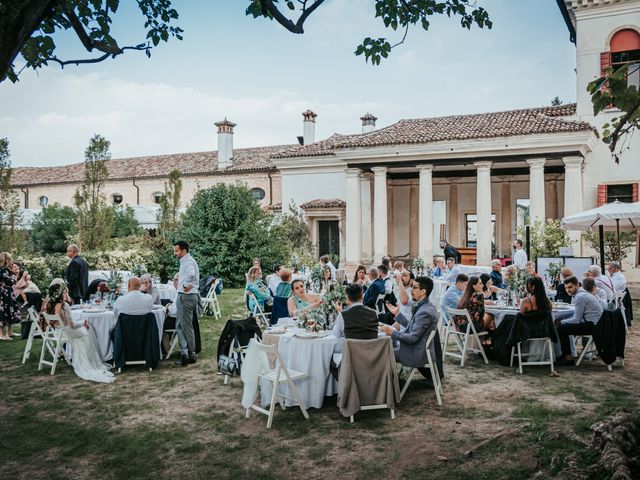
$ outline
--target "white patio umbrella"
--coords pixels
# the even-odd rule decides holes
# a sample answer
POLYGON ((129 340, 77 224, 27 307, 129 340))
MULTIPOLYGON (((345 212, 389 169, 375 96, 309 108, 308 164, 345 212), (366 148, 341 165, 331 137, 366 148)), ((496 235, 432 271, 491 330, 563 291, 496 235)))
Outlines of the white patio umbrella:
POLYGON ((620 255, 620 231, 633 232, 640 230, 640 202, 632 203, 626 203, 615 201, 593 209, 562 218, 562 227, 571 230, 580 230, 585 231, 590 230, 595 227, 602 227, 600 231, 607 230, 612 230, 617 232, 618 242, 618 258, 620 255))

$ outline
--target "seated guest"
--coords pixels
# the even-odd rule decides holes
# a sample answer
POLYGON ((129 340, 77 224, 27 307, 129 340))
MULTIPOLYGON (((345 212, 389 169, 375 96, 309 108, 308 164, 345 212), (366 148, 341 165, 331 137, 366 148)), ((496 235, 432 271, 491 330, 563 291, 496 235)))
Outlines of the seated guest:
POLYGON ((607 271, 610 279, 616 292, 624 292, 627 287, 627 283, 626 279, 624 275, 621 271, 621 267, 620 263, 616 261, 611 261, 607 267, 607 271))
POLYGON ((379 276, 384 282, 385 292, 384 290, 385 295, 390 295, 393 291, 393 287, 394 283, 395 283, 391 274, 388 266, 384 264, 380 264, 378 268, 379 276))
POLYGON ((105 279, 97 278, 90 282, 88 287, 86 296, 85 301, 90 300, 91 295, 99 295, 102 297, 104 293, 108 293, 110 290, 105 279))
POLYGON ((538 277, 532 277, 527 280, 526 287, 528 296, 521 301, 520 306, 520 312, 521 314, 538 312, 545 313, 551 312, 551 303, 547 297, 545 288, 542 280, 538 277))
POLYGON ((151 312, 154 304, 152 296, 141 292, 141 282, 140 278, 136 276, 132 276, 128 282, 128 291, 125 295, 118 298, 113 307, 114 318, 117 319, 121 313, 131 315, 144 315, 151 312))
POLYGON ((390 273, 394 278, 396 274, 399 274, 405 269, 404 262, 399 260, 393 263, 393 269, 390 273))
MULTIPOLYGON (((387 303, 387 307, 394 316, 395 325, 381 325, 380 330, 391 336, 394 343, 395 360, 408 367, 423 367, 426 363, 426 341, 433 330, 437 329, 438 316, 434 305, 429 302, 429 296, 433 289, 433 280, 424 276, 419 276, 412 283, 412 296, 415 303, 414 313, 409 319, 400 313, 400 308, 387 303)), ((436 359, 435 342, 433 342, 430 347, 431 358, 436 359)))
POLYGON ((412 296, 412 285, 415 278, 414 274, 406 269, 394 276, 397 286, 396 288, 399 295, 398 302, 399 300, 400 311, 405 317, 410 318, 412 314, 412 310, 415 303, 412 296))
POLYGON ((257 301, 262 311, 270 311, 273 300, 271 292, 262 279, 262 271, 260 266, 252 266, 247 275, 247 283, 245 289, 246 294, 250 293, 254 295, 249 296, 248 305, 250 312, 253 312, 257 301))
POLYGON ((451 283, 454 282, 458 275, 462 273, 459 267, 457 266, 453 257, 448 257, 446 263, 447 268, 445 275, 445 280, 451 283))
POLYGON ((535 265, 533 261, 527 261, 525 264, 525 270, 530 276, 535 277, 539 277, 539 275, 536 271, 535 269, 535 265))
POLYGON ((291 318, 296 318, 304 311, 319 307, 322 302, 321 298, 317 295, 305 291, 305 285, 303 279, 296 279, 291 283, 292 293, 288 301, 288 310, 291 318))
POLYGON ((483 286, 483 293, 485 300, 490 302, 496 298, 496 294, 502 292, 503 290, 494 286, 491 277, 487 273, 482 273, 479 277, 483 286))
POLYGON ((281 281, 281 272, 283 267, 280 265, 276 265, 272 274, 268 276, 267 283, 269 289, 273 295, 276 295, 276 290, 281 281))
POLYGON ((358 284, 365 289, 367 284, 367 271, 365 266, 363 265, 358 265, 354 274, 353 280, 352 283, 356 283, 358 284))
MULTIPOLYGON (((375 310, 379 295, 386 295, 385 280, 384 282, 383 278, 388 272, 388 268, 383 264, 378 266, 375 279, 368 288, 365 293, 364 300, 364 305, 375 310)), ((373 276, 370 271, 370 278, 373 276)))
POLYGON ((582 288, 587 292, 595 296, 598 300, 603 308, 606 309, 608 304, 607 297, 605 291, 597 287, 594 279, 589 277, 582 280, 582 288))
POLYGON ((141 291, 151 296, 155 305, 161 305, 161 300, 160 293, 156 286, 152 283, 154 282, 150 274, 145 274, 140 278, 141 282, 141 291))
MULTIPOLYGON (((458 309, 466 309, 469 313, 470 318, 477 332, 485 331, 490 329, 493 319, 491 315, 485 315, 484 306, 484 301, 483 286, 479 277, 471 276, 468 281, 467 286, 457 306, 458 309)), ((463 316, 454 316, 454 322, 459 331, 466 331, 467 325, 467 317, 463 316)))
POLYGON ((291 286, 292 271, 288 268, 284 268, 279 271, 280 277, 280 282, 277 287, 275 291, 275 296, 279 297, 288 298, 291 296, 292 289, 291 286))
POLYGON ((464 274, 459 274, 456 278, 454 286, 449 287, 443 296, 440 303, 440 307, 443 317, 442 321, 446 324, 447 312, 447 307, 456 309, 464 292, 466 289, 469 278, 464 274))
POLYGON ((518 270, 518 269, 515 265, 511 265, 507 267, 507 268, 503 278, 503 282, 506 286, 511 280, 516 274, 518 270))
POLYGON ((333 281, 335 280, 336 271, 336 267, 334 266, 330 260, 328 255, 324 255, 320 257, 320 265, 324 267, 328 267, 330 271, 330 280, 333 281))
POLYGON ((348 308, 343 309, 339 304, 335 306, 340 313, 336 316, 336 321, 331 331, 332 335, 337 338, 356 339, 364 339, 362 340, 376 339, 378 335, 378 323, 376 311, 363 305, 363 290, 361 286, 355 282, 346 287, 347 301, 348 308))
MULTIPOLYGON (((564 285, 563 281, 556 286, 556 294, 555 301, 565 303, 571 303, 571 296, 567 293, 565 285, 564 285)), ((572 276, 574 275, 571 269, 567 267, 563 267, 561 271, 561 281, 572 276)))
POLYGON ((572 356, 570 336, 593 335, 594 326, 599 322, 603 312, 603 308, 597 298, 580 287, 578 280, 574 275, 564 279, 564 283, 567 293, 573 297, 573 303, 575 306, 575 311, 574 316, 562 320, 556 321, 557 329, 560 340, 563 358, 555 363, 557 365, 574 365, 574 360, 572 356))
POLYGON ((379 278, 379 274, 377 268, 375 267, 371 267, 368 272, 367 277, 368 275, 366 286, 369 287, 373 282, 379 278))
POLYGON ((446 271, 445 261, 443 257, 439 257, 437 258, 436 259, 436 265, 433 271, 432 272, 432 276, 438 278, 444 276, 446 271))
POLYGON ((489 275, 491 279, 494 286, 500 289, 505 289, 503 278, 501 271, 501 264, 499 260, 492 260, 491 265, 491 271, 489 275))
POLYGON ((609 277, 602 275, 601 268, 597 265, 593 265, 589 267, 587 272, 587 276, 594 279, 596 286, 597 287, 605 292, 607 303, 612 302, 615 296, 615 292, 614 287, 612 281, 609 277))

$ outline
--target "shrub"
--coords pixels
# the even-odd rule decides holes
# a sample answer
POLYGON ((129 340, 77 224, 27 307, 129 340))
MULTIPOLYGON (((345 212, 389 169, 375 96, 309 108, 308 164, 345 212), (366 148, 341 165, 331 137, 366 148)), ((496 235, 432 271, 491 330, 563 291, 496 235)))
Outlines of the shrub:
POLYGON ((141 235, 143 231, 135 217, 134 210, 129 206, 125 207, 113 207, 113 213, 111 225, 111 238, 119 238, 137 235, 141 235))
POLYGON ((201 275, 213 273, 222 276, 230 286, 244 285, 245 273, 250 266, 252 257, 259 257, 265 267, 284 262, 288 257, 287 250, 278 237, 270 228, 270 219, 261 209, 253 197, 249 189, 240 184, 232 185, 219 184, 211 188, 198 191, 182 218, 182 225, 178 232, 178 236, 190 244, 193 255, 199 263, 201 275))
POLYGON ((75 211, 71 207, 61 206, 57 203, 42 209, 42 211, 36 214, 33 221, 31 229, 31 246, 34 251, 48 254, 65 252, 68 244, 68 236, 77 234, 77 216, 75 211))
MULTIPOLYGON (((556 219, 549 219, 545 222, 538 220, 530 227, 530 260, 535 261, 539 257, 555 257, 559 256, 559 247, 571 246, 572 242, 570 239, 567 231, 561 227, 560 221, 556 219)), ((518 236, 524 240, 525 236, 525 227, 523 226, 518 229, 518 236)))
MULTIPOLYGON (((608 262, 616 260, 620 261, 628 256, 636 243, 636 234, 632 232, 620 232, 620 259, 618 259, 618 238, 616 232, 605 232, 604 237, 604 241, 605 261, 608 262)), ((597 231, 591 231, 583 233, 583 239, 599 254, 600 243, 599 234, 597 231)))

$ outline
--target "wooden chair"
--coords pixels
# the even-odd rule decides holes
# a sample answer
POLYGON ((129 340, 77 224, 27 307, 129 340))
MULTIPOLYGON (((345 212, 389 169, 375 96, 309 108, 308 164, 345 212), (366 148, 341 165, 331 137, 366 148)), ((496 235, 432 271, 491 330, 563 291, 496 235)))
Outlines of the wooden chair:
POLYGON ((267 429, 271 428, 274 416, 276 402, 280 404, 282 411, 286 409, 284 402, 284 397, 295 401, 302 412, 305 419, 309 419, 307 411, 294 382, 308 377, 308 373, 299 372, 291 369, 287 369, 279 353, 277 345, 267 345, 257 342, 255 343, 257 351, 265 353, 267 356, 274 355, 276 359, 276 368, 261 371, 258 377, 272 383, 272 392, 269 411, 255 404, 246 410, 246 418, 250 418, 250 412, 252 409, 268 416, 267 429), (280 392, 280 385, 284 383, 285 382, 294 396, 291 397, 280 392))
MULTIPOLYGON (((442 399, 443 389, 442 384, 435 360, 431 357, 430 347, 434 341, 435 335, 437 330, 433 330, 429 336, 426 343, 426 357, 427 361, 423 367, 429 369, 436 394, 436 398, 438 405, 442 406, 442 399)), ((400 394, 400 398, 402 399, 415 375, 419 372, 418 368, 412 368, 400 394)))
POLYGON ((489 363, 480 339, 481 336, 487 335, 487 332, 477 332, 468 312, 466 309, 454 309, 447 306, 447 324, 443 346, 443 363, 446 359, 447 355, 461 360, 460 366, 464 367, 468 352, 476 353, 480 353, 484 360, 485 364, 489 363), (456 327, 454 321, 454 316, 465 316, 467 320, 467 326, 465 331, 459 331, 456 327), (452 336, 454 340, 454 345, 459 351, 448 351, 449 340, 452 336), (477 346, 472 346, 469 342, 475 342, 477 346))

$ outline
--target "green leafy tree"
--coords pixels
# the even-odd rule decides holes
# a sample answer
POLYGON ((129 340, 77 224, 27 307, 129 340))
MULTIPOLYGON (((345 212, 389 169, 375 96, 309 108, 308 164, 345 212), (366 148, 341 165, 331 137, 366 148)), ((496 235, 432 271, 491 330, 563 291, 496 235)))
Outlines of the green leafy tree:
POLYGON ((301 257, 311 253, 312 247, 308 226, 304 218, 303 212, 291 201, 286 212, 284 212, 275 219, 272 227, 273 233, 287 249, 289 256, 295 255, 301 257))
POLYGON ((0 138, 0 244, 3 250, 14 251, 17 245, 20 234, 17 228, 21 219, 20 210, 20 205, 17 193, 12 189, 11 182, 12 172, 10 151, 9 150, 9 142, 7 138, 0 138))
POLYGON ((622 139, 630 138, 629 134, 640 128, 640 93, 637 87, 628 82, 630 75, 637 74, 640 64, 625 65, 615 70, 612 68, 606 69, 603 76, 589 83, 587 89, 592 96, 594 116, 612 106, 620 110, 620 116, 613 118, 603 125, 602 138, 603 142, 608 144, 616 163, 619 163, 620 154, 628 148, 625 142, 620 143, 622 139))
MULTIPOLYGON (((629 255, 636 242, 636 234, 632 232, 620 232, 620 257, 618 257, 618 238, 616 232, 605 232, 604 237, 604 242, 605 262, 615 261, 620 261, 629 255)), ((583 239, 597 252, 599 252, 600 244, 599 233, 596 231, 590 231, 583 234, 583 239)))
MULTIPOLYGON (((566 247, 571 246, 572 242, 568 234, 567 230, 563 229, 559 220, 555 219, 547 219, 546 223, 538 220, 530 226, 530 246, 529 250, 530 256, 530 260, 534 261, 539 257, 558 257, 560 247, 566 247)), ((518 237, 525 239, 525 225, 518 228, 518 237)))
POLYGON ((244 285, 246 271, 250 268, 252 258, 259 257, 265 267, 279 263, 283 264, 287 258, 287 250, 270 227, 270 218, 260 207, 246 186, 238 184, 232 185, 219 184, 214 187, 197 192, 182 218, 182 224, 178 232, 178 237, 190 243, 192 253, 199 264, 201 275, 215 273, 223 277, 225 283, 234 286, 244 285))
POLYGON ((77 234, 77 214, 71 207, 65 206, 61 206, 57 203, 42 209, 39 213, 35 215, 31 228, 30 240, 32 249, 37 252, 46 254, 63 253, 66 251, 69 236, 77 234))
POLYGON ((112 208, 111 233, 111 238, 119 238, 142 234, 143 231, 135 217, 135 213, 132 207, 128 206, 125 207, 117 206, 112 208))
POLYGON ((74 198, 78 213, 78 229, 80 246, 85 249, 92 250, 104 249, 111 234, 111 227, 113 212, 106 202, 105 185, 108 178, 108 172, 107 163, 111 157, 110 150, 110 142, 100 135, 93 135, 85 152, 84 173, 84 180, 82 186, 77 189, 74 198))
POLYGON ((182 29, 172 24, 178 17, 178 13, 171 5, 171 0, 137 0, 138 7, 144 19, 145 39, 137 43, 123 46, 113 35, 112 25, 120 4, 120 0, 3 0, 0 4, 0 82, 7 78, 15 82, 19 74, 14 67, 14 60, 20 53, 25 63, 23 68, 37 69, 52 62, 61 66, 95 63, 121 55, 127 51, 144 51, 149 58, 153 47, 174 37, 181 40, 182 29), (92 55, 88 58, 65 59, 60 58, 53 34, 60 31, 68 31, 73 32, 84 49, 92 55))
POLYGON ((161 236, 164 240, 173 239, 180 223, 180 215, 179 211, 181 198, 182 186, 181 174, 178 169, 174 169, 169 174, 168 180, 164 185, 164 193, 160 201, 160 209, 158 213, 158 223, 161 236))

